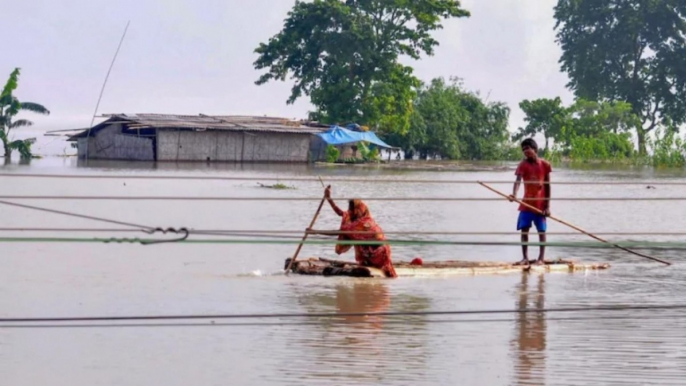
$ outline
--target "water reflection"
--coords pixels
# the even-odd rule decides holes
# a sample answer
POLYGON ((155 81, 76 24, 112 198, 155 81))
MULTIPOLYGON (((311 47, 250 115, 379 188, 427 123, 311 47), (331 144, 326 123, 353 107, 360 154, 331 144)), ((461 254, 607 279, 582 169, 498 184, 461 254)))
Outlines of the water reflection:
MULTIPOLYGON (((382 283, 367 284, 363 283, 357 283, 351 286, 341 285, 336 286, 336 304, 337 312, 344 313, 375 312, 384 312, 389 310, 391 299, 388 288, 382 283)), ((347 316, 343 318, 346 322, 359 323, 361 328, 372 330, 380 330, 383 326, 384 316, 347 316)))
MULTIPOLYGON (((545 384, 544 379, 547 339, 547 330, 546 315, 542 313, 518 313, 515 322, 515 337, 511 344, 513 353, 515 377, 518 385, 530 385, 545 384)), ((517 287, 519 295, 515 307, 519 310, 533 309, 540 310, 545 308, 545 274, 522 274, 522 278, 517 287), (535 287, 530 285, 529 281, 535 281, 535 287)))
MULTIPOLYGON (((290 335, 288 345, 300 349, 299 359, 309 362, 298 366, 298 374, 290 374, 300 381, 326 380, 327 383, 355 379, 375 382, 387 382, 400 379, 409 372, 421 373, 425 368, 429 350, 425 344, 427 339, 426 316, 398 319, 385 316, 346 316, 334 319, 324 318, 303 332, 299 330, 290 335)), ((426 297, 404 294, 393 294, 385 281, 363 280, 344 280, 333 286, 333 291, 329 289, 296 286, 292 287, 295 301, 309 312, 326 312, 349 313, 400 311, 423 311, 431 308, 431 301, 426 297)))

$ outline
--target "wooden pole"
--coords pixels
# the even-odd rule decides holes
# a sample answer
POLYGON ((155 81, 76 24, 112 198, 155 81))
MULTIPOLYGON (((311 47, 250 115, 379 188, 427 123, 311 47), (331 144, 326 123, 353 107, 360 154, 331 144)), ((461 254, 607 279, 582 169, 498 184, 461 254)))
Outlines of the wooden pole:
MULTIPOLYGON (((293 257, 286 268, 285 272, 288 274, 293 264, 296 260, 302 248, 304 243, 308 237, 308 232, 306 231, 300 243, 297 248, 293 257)), ((324 195, 321 200, 317 210, 312 220, 308 229, 312 229, 320 213, 324 203, 326 200, 326 195, 324 195)), ((323 180, 319 176, 320 183, 324 186, 323 180)))
MULTIPOLYGON (((658 262, 667 265, 672 265, 669 262, 647 255, 642 254, 620 246, 601 238, 565 221, 550 215, 552 216, 546 216, 560 223, 578 231, 594 239, 611 245, 622 250, 632 254, 658 262)), ((514 199, 482 182, 478 181, 479 184, 499 195, 509 200, 511 200, 534 211, 539 214, 543 214, 543 212, 537 208, 521 201, 515 198, 514 199)))

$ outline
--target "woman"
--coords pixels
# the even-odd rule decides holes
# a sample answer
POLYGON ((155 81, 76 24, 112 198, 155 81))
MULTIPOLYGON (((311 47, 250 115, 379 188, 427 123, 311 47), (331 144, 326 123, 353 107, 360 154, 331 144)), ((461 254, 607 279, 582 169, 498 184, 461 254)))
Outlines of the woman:
MULTIPOLYGON (((331 198, 330 186, 325 189, 325 197, 336 214, 342 217, 340 231, 347 232, 364 232, 360 233, 339 234, 338 240, 373 241, 385 241, 386 238, 382 230, 376 223, 372 217, 367 207, 362 201, 357 199, 349 201, 349 211, 342 211, 334 202, 331 198)), ((383 245, 355 245, 355 259, 357 263, 363 266, 369 266, 381 269, 387 277, 397 277, 391 259, 391 250, 390 245, 385 244, 383 245)), ((338 255, 349 251, 352 245, 345 245, 337 244, 335 250, 338 255)))

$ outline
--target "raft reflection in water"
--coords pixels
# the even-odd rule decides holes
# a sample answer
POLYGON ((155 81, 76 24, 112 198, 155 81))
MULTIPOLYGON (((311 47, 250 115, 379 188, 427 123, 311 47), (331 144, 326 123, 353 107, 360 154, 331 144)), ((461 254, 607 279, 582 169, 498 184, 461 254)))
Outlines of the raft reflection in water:
MULTIPOLYGON (((518 313, 515 320, 515 336, 511 343, 515 377, 518 385, 545 385, 545 366, 547 339, 546 313, 518 313)), ((545 308, 545 274, 524 273, 520 282, 517 287, 518 297, 515 305, 518 310, 534 309, 541 310, 545 308), (535 287, 529 285, 530 281, 535 282, 535 287)))
MULTIPOLYGON (((309 333, 290 336, 290 345, 298 347, 301 354, 297 360, 301 365, 289 365, 299 369, 299 378, 304 381, 323 380, 329 383, 347 384, 351 378, 382 383, 402 380, 407 371, 423 372, 428 357, 426 316, 407 317, 369 316, 346 316, 338 318, 327 318, 315 319, 318 323, 308 327, 309 333)), ((431 301, 426 297, 404 294, 392 294, 387 284, 376 280, 353 279, 343 281, 332 288, 323 288, 316 292, 312 287, 292 286, 294 298, 307 312, 325 312, 348 313, 403 311, 428 311, 431 307, 431 301)))

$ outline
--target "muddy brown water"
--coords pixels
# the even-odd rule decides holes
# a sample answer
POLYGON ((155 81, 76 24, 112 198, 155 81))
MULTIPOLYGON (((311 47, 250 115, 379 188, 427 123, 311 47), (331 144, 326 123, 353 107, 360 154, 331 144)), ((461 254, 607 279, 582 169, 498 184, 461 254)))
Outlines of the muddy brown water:
MULTIPOLYGON (((242 326, 193 326, 0 329, 0 372, 6 385, 190 385, 377 385, 457 384, 500 385, 684 384, 686 372, 686 310, 510 314, 461 316, 361 317, 244 321, 242 326)), ((166 244, 152 246, 79 243, 1 243, 0 270, 0 318, 123 315, 423 311, 525 309, 606 305, 668 305, 685 303, 684 251, 650 251, 653 255, 676 262, 669 269, 619 251, 551 247, 547 256, 613 264, 610 270, 602 272, 382 280, 285 276, 280 274, 285 258, 292 254, 296 245, 166 244)), ((29 204, 154 226, 217 229, 302 230, 310 221, 318 202, 188 201, 44 201, 29 204)), ((513 169, 475 167, 463 172, 392 171, 361 168, 315 168, 299 165, 138 164, 94 162, 85 167, 72 159, 47 158, 24 165, 2 166, 0 173, 27 173, 226 176, 262 177, 279 176, 365 177, 377 179, 512 180, 513 169)), ((0 178, 0 195, 133 195, 319 197, 323 191, 317 182, 284 182, 298 189, 280 191, 260 188, 255 181, 16 179, 0 178)), ((372 202, 368 205, 385 231, 513 231, 516 223, 516 206, 507 202, 372 202)), ((681 201, 576 202, 552 202, 553 214, 589 230, 601 232, 686 232, 686 205, 681 201)), ((555 168, 553 181, 598 181, 595 186, 553 186, 554 197, 686 197, 686 186, 618 186, 602 184, 607 181, 686 181, 683 171, 592 166, 585 168, 555 168)), ((372 197, 493 197, 492 193, 477 185, 380 183, 335 183, 333 195, 372 197)), ((521 257, 518 246, 425 246, 394 246, 392 258, 406 260, 419 255, 426 260, 515 261, 521 257)), ((0 227, 110 227, 114 226, 0 205, 0 227)), ((447 240, 517 241, 517 235, 468 237, 420 235, 416 239, 447 240)), ((2 232, 4 236, 103 237, 100 233, 68 233, 2 232)), ((335 229, 339 219, 326 207, 316 226, 321 229, 335 229)), ((334 256, 332 246, 304 246, 301 256, 334 256)), ((551 241, 588 241, 582 236, 550 236, 551 241)), ((683 237, 633 237, 637 240, 683 241, 683 237)), ((564 226, 550 222, 550 232, 568 231, 564 226)), ((106 237, 142 236, 124 233, 106 237)), ((510 191, 510 184, 496 187, 510 191)))

